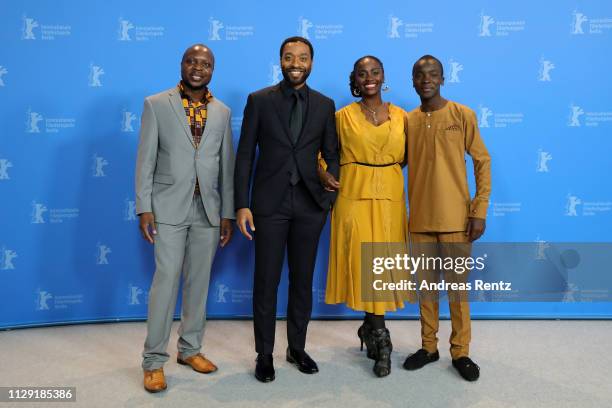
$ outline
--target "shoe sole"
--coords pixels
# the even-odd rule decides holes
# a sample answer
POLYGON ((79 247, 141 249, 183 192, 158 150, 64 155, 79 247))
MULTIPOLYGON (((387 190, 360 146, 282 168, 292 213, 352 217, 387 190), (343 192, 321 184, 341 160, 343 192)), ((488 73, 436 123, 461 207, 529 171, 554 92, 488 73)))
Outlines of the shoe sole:
POLYGON ((385 374, 380 373, 382 374, 380 374, 375 372, 374 373, 377 378, 383 378, 389 376, 391 374, 391 370, 389 370, 389 372, 385 374))
POLYGON ((286 356, 286 361, 290 363, 296 367, 299 371, 305 374, 313 374, 318 373, 318 369, 315 371, 306 371, 302 370, 297 361, 289 356, 286 356))
POLYGON ((468 378, 462 375, 456 367, 455 368, 457 372, 460 376, 460 377, 469 382, 474 382, 478 380, 479 378, 479 376, 478 376, 474 378, 468 378))
POLYGON ((404 365, 403 363, 403 368, 406 370, 410 371, 414 371, 422 368, 431 363, 435 362, 439 360, 439 354, 437 357, 430 360, 421 366, 417 367, 406 367, 405 363, 404 365))
POLYGON ((188 366, 189 366, 195 371, 199 373, 206 374, 208 374, 216 372, 219 369, 217 368, 213 369, 215 370, 209 371, 201 371, 196 369, 188 363, 182 360, 178 359, 177 358, 177 363, 181 365, 188 366))
POLYGON ((163 387, 165 388, 159 389, 157 390, 156 388, 155 390, 147 389, 146 387, 144 388, 147 392, 152 393, 157 393, 165 391, 167 388, 167 386, 163 387))
POLYGON ((275 380, 275 375, 270 378, 262 378, 256 375, 255 373, 255 378, 259 381, 263 383, 267 383, 271 382, 275 380))

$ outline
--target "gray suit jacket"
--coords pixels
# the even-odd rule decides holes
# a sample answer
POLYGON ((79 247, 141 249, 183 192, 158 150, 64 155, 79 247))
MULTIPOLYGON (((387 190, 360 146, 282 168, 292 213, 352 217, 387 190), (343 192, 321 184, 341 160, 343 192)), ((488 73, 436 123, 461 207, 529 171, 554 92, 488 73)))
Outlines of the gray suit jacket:
POLYGON ((213 226, 218 226, 221 218, 235 219, 233 196, 233 175, 235 158, 232 138, 230 109, 214 97, 208 104, 207 121, 198 150, 196 149, 182 104, 178 88, 173 88, 158 94, 145 98, 136 166, 136 213, 153 212, 156 222, 173 225, 178 225, 186 220, 192 202, 197 176, 201 192, 201 198, 208 218, 213 226))

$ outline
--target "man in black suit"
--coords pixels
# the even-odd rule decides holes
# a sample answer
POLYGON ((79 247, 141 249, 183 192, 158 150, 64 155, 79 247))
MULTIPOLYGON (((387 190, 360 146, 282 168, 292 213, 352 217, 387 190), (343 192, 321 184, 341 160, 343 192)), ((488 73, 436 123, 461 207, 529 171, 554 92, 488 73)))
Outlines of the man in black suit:
POLYGON ((312 280, 320 233, 326 221, 327 215, 334 198, 333 193, 324 190, 317 174, 319 150, 328 165, 328 171, 338 178, 339 163, 334 101, 305 85, 312 67, 313 49, 311 43, 303 37, 290 37, 283 42, 280 49, 280 61, 284 80, 278 84, 250 94, 245 108, 235 170, 235 200, 237 223, 241 231, 249 240, 253 239, 248 229, 255 233, 255 270, 253 296, 253 307, 256 350, 258 354, 255 375, 262 382, 274 381, 275 376, 272 357, 274 347, 277 295, 285 251, 287 249, 289 270, 289 294, 287 312, 287 360, 295 365, 302 372, 310 374, 318 372, 318 367, 305 351, 306 332, 312 309, 312 280), (257 147, 259 152, 250 201, 249 193, 253 164, 257 147))

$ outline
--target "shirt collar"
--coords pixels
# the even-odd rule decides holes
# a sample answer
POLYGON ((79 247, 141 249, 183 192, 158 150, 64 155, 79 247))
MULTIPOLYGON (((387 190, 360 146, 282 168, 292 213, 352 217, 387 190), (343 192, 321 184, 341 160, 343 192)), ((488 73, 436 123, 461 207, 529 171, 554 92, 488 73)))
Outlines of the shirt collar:
POLYGON ((290 97, 296 92, 301 96, 304 101, 308 94, 308 87, 306 84, 302 87, 296 90, 291 86, 288 84, 286 80, 284 80, 280 82, 280 86, 281 90, 286 97, 290 97))
MULTIPOLYGON (((185 92, 185 88, 183 84, 182 79, 177 86, 179 92, 182 99, 187 99, 188 101, 193 102, 189 95, 185 92)), ((211 89, 206 88, 204 99, 202 103, 206 104, 210 102, 212 100, 213 96, 210 90, 211 89)))

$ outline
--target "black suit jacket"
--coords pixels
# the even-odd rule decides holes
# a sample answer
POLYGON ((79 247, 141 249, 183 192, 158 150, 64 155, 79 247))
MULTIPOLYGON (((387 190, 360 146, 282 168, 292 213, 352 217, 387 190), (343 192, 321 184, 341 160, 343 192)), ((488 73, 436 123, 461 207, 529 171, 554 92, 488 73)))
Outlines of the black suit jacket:
POLYGON ((283 102, 282 87, 278 84, 250 94, 244 112, 240 140, 236 157, 236 164, 234 177, 235 209, 250 208, 254 214, 270 215, 277 209, 289 185, 291 163, 290 156, 294 157, 300 176, 315 201, 324 209, 329 209, 336 195, 324 190, 317 174, 319 150, 328 165, 328 171, 338 179, 339 166, 338 143, 335 124, 335 105, 333 100, 309 88, 307 116, 300 136, 295 146, 292 142, 289 125, 281 118, 288 118, 291 106, 283 102), (252 189, 252 196, 249 202, 250 181, 257 147, 259 152, 252 189))

